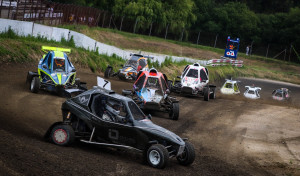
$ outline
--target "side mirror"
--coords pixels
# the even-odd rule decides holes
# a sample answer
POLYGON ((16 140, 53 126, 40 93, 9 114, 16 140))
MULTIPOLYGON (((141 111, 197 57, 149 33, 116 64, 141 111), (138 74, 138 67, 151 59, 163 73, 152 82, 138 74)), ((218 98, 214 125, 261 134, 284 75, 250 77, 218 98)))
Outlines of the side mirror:
POLYGON ((177 76, 177 78, 181 78, 181 76, 177 76))
POLYGON ((152 118, 151 114, 147 114, 149 115, 147 116, 149 120, 152 120, 152 118))
POLYGON ((47 69, 47 68, 46 64, 44 64, 41 66, 45 69, 47 69))
POLYGON ((76 72, 76 69, 74 68, 72 68, 71 72, 76 72))
POLYGON ((166 94, 170 94, 170 90, 168 88, 166 91, 166 94))

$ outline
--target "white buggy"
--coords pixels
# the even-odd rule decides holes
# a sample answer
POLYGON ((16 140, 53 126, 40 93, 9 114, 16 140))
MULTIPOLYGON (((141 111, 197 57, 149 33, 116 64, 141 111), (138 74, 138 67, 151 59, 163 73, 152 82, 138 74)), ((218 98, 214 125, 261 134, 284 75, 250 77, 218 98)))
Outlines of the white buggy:
POLYGON ((222 94, 234 95, 235 94, 240 94, 240 92, 238 84, 239 81, 234 80, 230 79, 231 80, 227 79, 226 80, 226 81, 223 86, 222 86, 220 90, 222 94))
POLYGON ((173 85, 169 83, 172 92, 180 93, 182 94, 189 95, 193 95, 195 96, 200 95, 204 96, 204 100, 207 101, 210 99, 214 99, 216 98, 215 91, 216 86, 207 84, 209 83, 209 74, 207 68, 206 68, 202 66, 198 63, 195 63, 191 65, 188 65, 185 67, 181 76, 177 76, 182 80, 178 81, 174 81, 173 85))
POLYGON ((259 99, 260 97, 260 93, 258 92, 262 89, 260 87, 250 86, 245 86, 246 90, 244 93, 244 95, 246 98, 255 99, 259 99))

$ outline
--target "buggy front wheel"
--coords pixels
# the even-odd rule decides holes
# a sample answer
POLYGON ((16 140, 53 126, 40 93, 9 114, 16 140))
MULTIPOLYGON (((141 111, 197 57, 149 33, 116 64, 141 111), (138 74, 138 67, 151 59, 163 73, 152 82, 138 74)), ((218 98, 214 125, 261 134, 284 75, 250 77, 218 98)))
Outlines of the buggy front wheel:
POLYGON ((73 129, 70 125, 64 125, 60 124, 53 127, 51 131, 51 141, 55 144, 63 146, 66 146, 72 144, 75 138, 75 133, 73 129))
POLYGON ((173 120, 178 120, 179 116, 179 103, 172 103, 171 111, 169 113, 169 117, 173 120))
POLYGON ((204 89, 204 101, 209 101, 210 95, 210 88, 208 87, 204 89))
POLYGON ((179 157, 178 155, 177 159, 179 163, 180 164, 185 166, 189 165, 193 163, 195 159, 195 151, 193 146, 190 142, 186 141, 185 142, 185 147, 183 152, 179 157))
POLYGON ((112 67, 107 67, 104 73, 104 77, 107 78, 109 78, 112 72, 112 67))
POLYGON ((161 169, 165 167, 168 164, 169 156, 168 150, 162 145, 160 144, 154 144, 148 149, 147 154, 147 160, 150 166, 161 169))
POLYGON ((38 93, 40 86, 40 82, 39 77, 34 76, 31 81, 30 86, 30 91, 34 93, 38 93))

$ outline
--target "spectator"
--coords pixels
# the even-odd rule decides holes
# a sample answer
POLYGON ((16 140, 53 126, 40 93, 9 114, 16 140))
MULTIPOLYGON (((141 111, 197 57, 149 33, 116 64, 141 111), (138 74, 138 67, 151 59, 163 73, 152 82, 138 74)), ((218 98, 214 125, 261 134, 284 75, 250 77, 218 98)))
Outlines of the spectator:
POLYGON ((249 44, 246 48, 246 54, 248 57, 250 49, 250 48, 249 44))

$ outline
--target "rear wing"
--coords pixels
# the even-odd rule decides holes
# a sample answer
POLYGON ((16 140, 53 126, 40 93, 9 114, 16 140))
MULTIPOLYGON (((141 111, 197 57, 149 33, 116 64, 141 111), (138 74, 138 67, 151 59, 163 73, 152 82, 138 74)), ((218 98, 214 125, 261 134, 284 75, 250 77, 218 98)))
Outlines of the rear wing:
POLYGON ((64 48, 52 47, 46 46, 42 46, 42 51, 46 52, 51 51, 59 51, 69 53, 71 52, 71 49, 64 48))
POLYGON ((259 87, 247 86, 245 86, 245 90, 246 89, 254 88, 256 90, 261 90, 261 88, 259 87))

